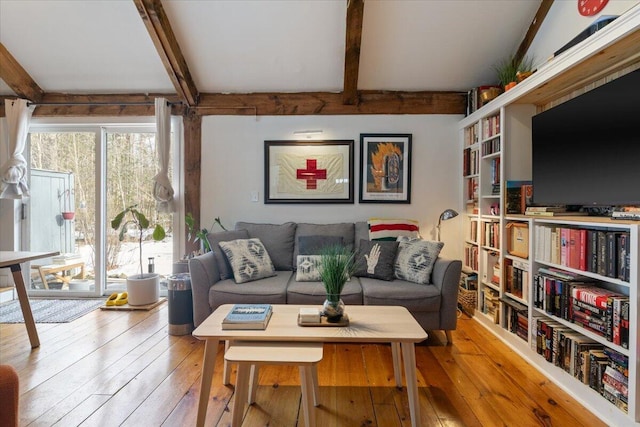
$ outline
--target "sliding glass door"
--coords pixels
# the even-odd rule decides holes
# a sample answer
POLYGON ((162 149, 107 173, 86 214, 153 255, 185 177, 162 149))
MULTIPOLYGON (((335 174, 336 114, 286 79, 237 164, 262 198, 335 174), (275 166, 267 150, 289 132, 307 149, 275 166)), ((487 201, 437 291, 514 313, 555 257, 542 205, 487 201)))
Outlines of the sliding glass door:
MULTIPOLYGON (((183 227, 174 224, 182 214, 158 213, 153 195, 153 178, 157 172, 157 162, 154 125, 121 127, 106 126, 96 127, 32 128, 29 146, 31 196, 24 208, 25 225, 23 247, 35 251, 58 251, 61 255, 31 264, 30 294, 36 296, 101 296, 124 290, 127 275, 140 273, 140 254, 137 234, 132 230, 124 234, 121 240, 117 231, 111 228, 110 223, 117 213, 134 204, 154 223, 160 223, 168 232, 164 241, 156 242, 144 231, 142 248, 143 272, 152 268, 161 275, 161 286, 166 289, 167 278, 171 273, 183 227)), ((177 175, 181 152, 179 141, 173 138, 169 177, 177 175)), ((175 189, 180 187, 177 176, 173 180, 175 189)))

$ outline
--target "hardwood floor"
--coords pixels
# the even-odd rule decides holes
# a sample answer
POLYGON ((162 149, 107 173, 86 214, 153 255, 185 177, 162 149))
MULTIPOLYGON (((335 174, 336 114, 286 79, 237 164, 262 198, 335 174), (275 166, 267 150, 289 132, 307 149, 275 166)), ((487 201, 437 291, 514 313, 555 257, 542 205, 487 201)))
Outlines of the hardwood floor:
MULTIPOLYGON (((170 336, 167 332, 167 303, 149 312, 95 311, 68 324, 37 324, 42 347, 31 351, 24 324, 0 324, 0 363, 12 365, 18 370, 21 384, 20 425, 28 426, 161 426, 189 426, 195 424, 201 366, 204 344, 190 336, 170 336)), ((416 347, 422 426, 549 426, 604 425, 476 322, 463 315, 453 336, 454 345, 445 347, 440 331, 433 333, 427 342, 416 347)), ((318 426, 372 426, 389 427, 410 425, 406 392, 394 387, 390 345, 325 344, 323 361, 318 365, 321 407, 314 409, 318 426)), ((246 410, 243 426, 304 426, 300 406, 299 374, 296 367, 268 367, 261 368, 256 404, 246 410)), ((207 418, 207 426, 230 426, 233 387, 221 385, 222 351, 218 353, 207 418)))

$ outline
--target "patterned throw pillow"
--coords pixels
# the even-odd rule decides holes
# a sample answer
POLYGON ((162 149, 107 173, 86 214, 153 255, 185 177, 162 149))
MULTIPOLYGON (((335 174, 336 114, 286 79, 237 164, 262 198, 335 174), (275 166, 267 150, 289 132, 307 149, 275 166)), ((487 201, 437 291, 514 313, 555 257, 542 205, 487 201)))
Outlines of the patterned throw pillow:
POLYGON ((297 255, 297 262, 296 281, 300 282, 313 281, 321 281, 321 279, 318 267, 321 259, 321 255, 297 255))
POLYGON ((386 240, 393 241, 400 236, 419 238, 419 225, 418 221, 407 219, 390 219, 372 218, 368 220, 369 230, 369 240, 386 240))
POLYGON ((371 241, 362 239, 359 244, 359 249, 356 255, 356 267, 355 276, 363 277, 367 277, 390 281, 394 279, 394 263, 399 243, 390 241, 371 241))
POLYGON ((422 240, 416 240, 407 242, 400 242, 394 268, 396 278, 421 284, 429 284, 434 264, 444 244, 443 242, 439 242, 422 240))
POLYGON ((250 239, 240 239, 224 242, 219 242, 219 246, 224 252, 230 263, 236 283, 243 283, 277 275, 275 269, 267 251, 259 238, 252 238, 250 239))

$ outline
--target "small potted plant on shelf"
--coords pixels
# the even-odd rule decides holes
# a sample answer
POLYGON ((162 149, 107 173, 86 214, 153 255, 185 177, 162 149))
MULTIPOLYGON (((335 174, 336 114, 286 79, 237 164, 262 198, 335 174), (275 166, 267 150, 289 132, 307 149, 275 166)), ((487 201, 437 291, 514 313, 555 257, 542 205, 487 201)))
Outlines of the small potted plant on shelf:
POLYGON ((505 58, 494 67, 498 75, 498 79, 500 83, 504 88, 505 92, 509 90, 514 87, 517 83, 517 79, 518 65, 513 55, 505 58))
POLYGON ((533 58, 528 56, 525 56, 519 60, 513 55, 511 55, 504 59, 495 66, 495 69, 497 73, 500 84, 504 87, 505 92, 511 89, 517 85, 517 83, 521 82, 532 74, 533 58))
POLYGON ((344 314, 344 303, 341 298, 341 294, 346 283, 355 270, 355 254, 351 252, 345 247, 340 245, 326 247, 322 252, 318 267, 319 273, 326 292, 326 299, 323 305, 323 314, 327 319, 328 322, 336 323, 341 321, 344 314))
MULTIPOLYGON (((143 270, 143 263, 142 246, 145 230, 150 229, 150 222, 145 215, 141 211, 137 209, 137 205, 132 205, 117 214, 111 222, 112 229, 119 230, 119 240, 123 241, 129 229, 134 228, 137 235, 139 250, 139 260, 140 274, 127 277, 127 283, 128 303, 131 305, 144 305, 153 303, 157 301, 159 297, 159 275, 154 272, 145 274, 143 270)), ((156 224, 151 235, 156 242, 164 239, 166 235, 164 228, 160 224, 156 224)))

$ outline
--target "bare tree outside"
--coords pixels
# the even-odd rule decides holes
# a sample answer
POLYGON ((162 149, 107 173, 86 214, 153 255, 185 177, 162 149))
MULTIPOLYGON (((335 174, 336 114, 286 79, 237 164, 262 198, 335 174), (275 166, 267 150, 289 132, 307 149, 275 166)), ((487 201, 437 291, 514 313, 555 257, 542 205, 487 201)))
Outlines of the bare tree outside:
MULTIPOLYGON (((74 250, 87 258, 86 279, 94 279, 96 231, 95 216, 98 207, 96 197, 96 134, 92 132, 43 132, 30 134, 30 153, 31 169, 67 174, 72 177, 72 194, 67 198, 75 215, 72 222, 74 250)), ((155 133, 133 132, 107 133, 106 184, 106 193, 107 222, 126 207, 136 204, 152 222, 161 224, 171 236, 172 218, 171 214, 159 214, 156 210, 156 203, 153 197, 153 177, 157 172, 155 133)), ((136 237, 130 237, 121 243, 115 231, 106 226, 107 239, 106 256, 107 273, 109 277, 124 279, 129 273, 130 262, 135 267, 139 252, 131 247, 136 237)), ((51 216, 60 212, 33 212, 34 218, 44 217, 49 222, 51 216)), ((45 189, 40 197, 59 197, 60 190, 55 188, 48 193, 45 189)), ((148 249, 143 250, 145 256, 153 256, 152 242, 148 242, 148 249)), ((64 221, 57 218, 57 225, 64 229, 59 225, 64 221)))

